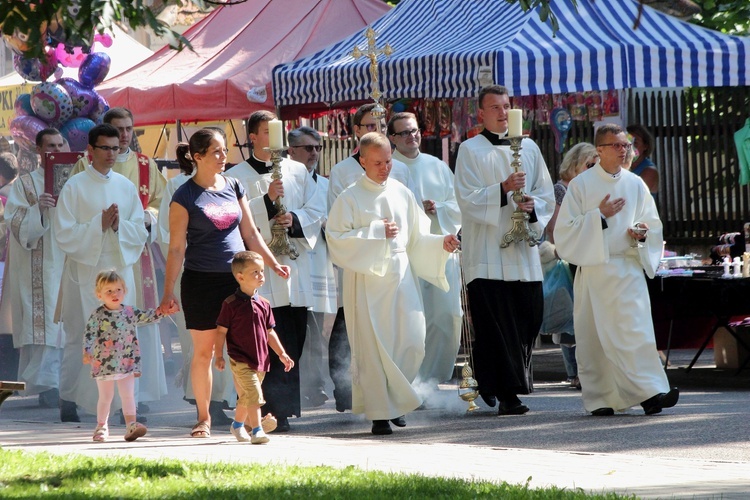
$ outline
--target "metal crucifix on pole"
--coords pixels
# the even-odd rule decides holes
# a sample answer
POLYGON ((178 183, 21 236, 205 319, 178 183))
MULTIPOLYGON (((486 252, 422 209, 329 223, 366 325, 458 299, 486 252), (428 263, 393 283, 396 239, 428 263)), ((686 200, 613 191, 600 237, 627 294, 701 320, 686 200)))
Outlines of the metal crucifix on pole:
POLYGON ((371 89, 370 96, 378 106, 371 111, 372 116, 378 119, 385 116, 385 110, 381 103, 382 92, 380 90, 379 86, 378 63, 377 59, 380 54, 384 55, 388 58, 395 51, 387 42, 382 49, 378 49, 376 43, 376 34, 372 27, 368 27, 365 33, 368 43, 367 52, 362 52, 356 45, 351 54, 356 60, 363 55, 368 58, 370 62, 369 70, 371 79, 371 89))

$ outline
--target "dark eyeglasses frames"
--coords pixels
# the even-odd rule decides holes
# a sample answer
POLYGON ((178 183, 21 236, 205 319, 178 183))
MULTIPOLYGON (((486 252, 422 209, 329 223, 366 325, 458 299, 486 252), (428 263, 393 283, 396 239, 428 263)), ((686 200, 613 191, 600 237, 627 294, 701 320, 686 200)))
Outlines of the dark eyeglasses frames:
POLYGON ((419 134, 421 130, 417 129, 412 129, 410 130, 405 130, 401 132, 394 132, 392 135, 398 136, 404 139, 405 139, 411 136, 415 136, 419 134))
POLYGON ((292 146, 290 147, 297 148, 304 148, 308 153, 312 153, 314 151, 320 152, 322 149, 322 145, 302 145, 300 146, 292 146))
POLYGON ((94 145, 93 148, 99 149, 105 151, 118 152, 120 148, 119 146, 106 146, 94 145))

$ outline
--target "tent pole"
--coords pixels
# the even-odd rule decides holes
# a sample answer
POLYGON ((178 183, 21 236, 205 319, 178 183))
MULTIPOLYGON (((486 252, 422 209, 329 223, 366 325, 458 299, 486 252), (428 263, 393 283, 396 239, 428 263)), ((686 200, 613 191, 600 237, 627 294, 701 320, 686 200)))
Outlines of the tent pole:
POLYGON ((179 143, 183 141, 182 136, 181 120, 180 122, 179 118, 177 121, 176 119, 177 138, 177 142, 179 143))
POLYGON ((230 118, 229 122, 236 141, 236 146, 237 144, 242 160, 246 161, 243 150, 243 145, 240 143, 239 138, 232 120, 230 118))
POLYGON ((165 135, 166 128, 167 126, 167 121, 163 126, 158 140, 151 158, 156 157, 156 156, 158 149, 159 146, 163 136, 165 135))

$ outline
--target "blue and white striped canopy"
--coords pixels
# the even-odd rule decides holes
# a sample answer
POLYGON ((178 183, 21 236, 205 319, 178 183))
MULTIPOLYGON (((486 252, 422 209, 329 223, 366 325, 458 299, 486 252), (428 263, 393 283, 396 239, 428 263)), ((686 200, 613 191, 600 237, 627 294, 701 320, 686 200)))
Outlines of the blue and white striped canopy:
MULTIPOLYGON (((373 24, 379 49, 387 42, 395 49, 390 58, 379 57, 380 88, 386 99, 471 97, 478 94, 480 69, 492 75, 495 83, 506 85, 513 96, 597 90, 653 87, 720 86, 750 85, 750 37, 729 36, 684 22, 645 6, 639 28, 632 29, 638 13, 638 0, 578 0, 576 10, 570 0, 554 0, 551 7, 559 21, 560 29, 554 36, 550 24, 541 22, 536 11, 524 13, 518 4, 509 4, 502 0, 405 0, 373 24)), ((367 45, 363 30, 313 55, 276 67, 273 71, 273 94, 277 108, 325 108, 343 103, 369 100, 370 86, 369 61, 365 56, 355 60, 351 54, 355 45, 365 52, 367 45)))

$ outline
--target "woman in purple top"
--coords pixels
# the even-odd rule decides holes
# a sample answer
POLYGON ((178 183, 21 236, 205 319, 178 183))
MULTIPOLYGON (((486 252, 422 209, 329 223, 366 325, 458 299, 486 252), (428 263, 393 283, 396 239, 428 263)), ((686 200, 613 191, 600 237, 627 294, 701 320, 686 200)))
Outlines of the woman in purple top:
POLYGON ((248 249, 259 253, 268 267, 284 278, 289 277, 289 268, 280 264, 268 249, 253 221, 243 187, 237 180, 222 176, 228 156, 224 138, 217 129, 204 128, 193 134, 189 141, 190 158, 177 158, 181 162, 189 161, 196 167, 195 175, 175 191, 169 210, 170 241, 167 259, 164 292, 161 303, 162 310, 172 312, 180 310, 174 295, 175 281, 184 262, 181 297, 186 324, 193 342, 193 356, 190 369, 192 386, 196 401, 198 422, 191 431, 192 437, 209 437, 211 420, 209 409, 212 383, 211 362, 217 334, 216 322, 223 300, 235 291, 237 284, 231 272, 231 260, 235 253, 248 249))

